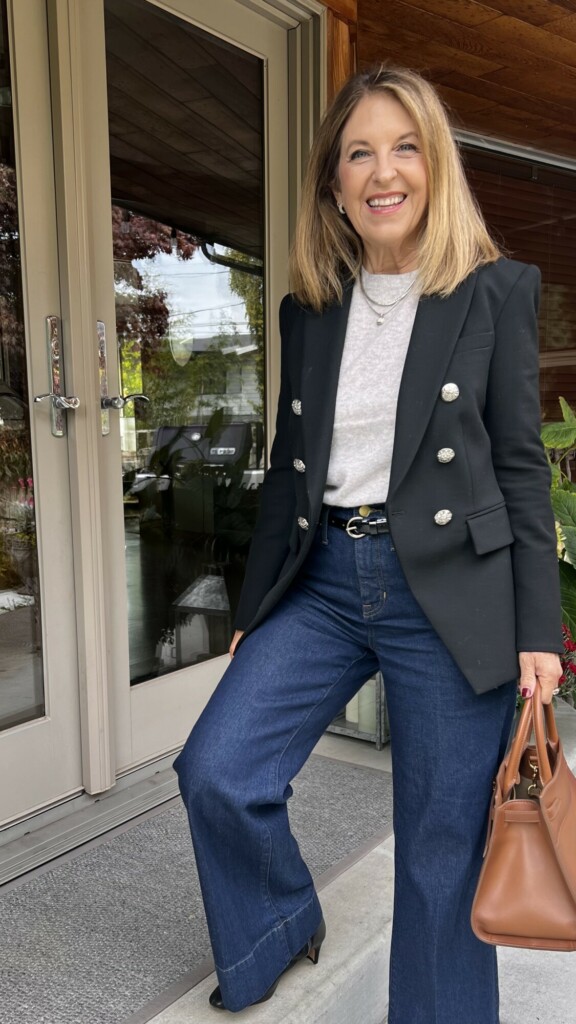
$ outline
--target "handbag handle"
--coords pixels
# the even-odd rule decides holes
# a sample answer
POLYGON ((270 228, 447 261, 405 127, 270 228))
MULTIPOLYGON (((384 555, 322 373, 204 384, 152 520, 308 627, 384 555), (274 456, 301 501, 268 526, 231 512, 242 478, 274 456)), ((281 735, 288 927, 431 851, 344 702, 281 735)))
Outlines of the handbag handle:
POLYGON ((547 740, 552 745, 558 745, 559 738, 552 704, 543 705, 541 686, 537 683, 532 698, 526 700, 523 707, 507 760, 503 783, 505 799, 518 781, 520 761, 533 728, 535 737, 540 777, 545 786, 552 778, 552 770, 548 751, 547 740))

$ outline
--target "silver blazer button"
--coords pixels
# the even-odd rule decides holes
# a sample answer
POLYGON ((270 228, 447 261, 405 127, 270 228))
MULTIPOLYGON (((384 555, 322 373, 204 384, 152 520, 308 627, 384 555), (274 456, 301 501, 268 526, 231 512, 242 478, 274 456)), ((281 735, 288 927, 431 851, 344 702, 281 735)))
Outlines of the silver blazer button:
POLYGON ((291 404, 291 407, 294 414, 300 416, 302 411, 302 407, 300 399, 294 399, 291 404))
POLYGON ((460 393, 459 386, 455 383, 451 382, 444 385, 441 390, 441 397, 444 402, 450 402, 454 401, 459 397, 460 393))
POLYGON ((442 509, 437 512, 434 516, 434 520, 437 525, 442 526, 447 525, 451 521, 453 517, 453 513, 448 509, 442 509))
POLYGON ((293 460, 293 465, 296 471, 300 473, 305 473, 305 463, 301 459, 297 458, 293 460))
POLYGON ((299 516, 297 520, 299 526, 304 530, 308 530, 309 528, 309 523, 307 519, 301 516, 299 516))
POLYGON ((451 462, 455 457, 455 451, 451 448, 445 447, 440 449, 437 453, 437 460, 441 463, 445 464, 451 462))

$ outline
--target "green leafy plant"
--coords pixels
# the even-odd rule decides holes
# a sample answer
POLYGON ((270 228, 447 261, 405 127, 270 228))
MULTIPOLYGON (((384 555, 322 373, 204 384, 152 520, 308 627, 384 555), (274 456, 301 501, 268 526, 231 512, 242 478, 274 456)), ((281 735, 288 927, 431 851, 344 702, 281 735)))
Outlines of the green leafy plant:
POLYGON ((564 643, 564 651, 562 658, 564 672, 560 683, 560 694, 574 706, 576 702, 576 646, 574 639, 576 632, 576 485, 572 480, 570 472, 570 458, 576 451, 576 414, 564 398, 560 396, 559 400, 563 421, 544 425, 542 429, 542 437, 552 472, 551 501, 556 523, 557 534, 564 643))

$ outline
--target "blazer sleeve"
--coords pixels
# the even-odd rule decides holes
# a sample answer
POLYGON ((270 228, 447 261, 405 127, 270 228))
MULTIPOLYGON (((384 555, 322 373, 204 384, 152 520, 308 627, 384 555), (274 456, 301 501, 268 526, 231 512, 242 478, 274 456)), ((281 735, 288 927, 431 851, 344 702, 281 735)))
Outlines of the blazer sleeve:
POLYGON ((550 500, 550 472, 540 434, 539 354, 537 317, 541 273, 535 266, 526 266, 509 292, 495 323, 495 344, 488 381, 484 419, 491 441, 494 470, 508 509, 514 541, 512 552, 516 605, 516 643, 518 651, 562 651, 560 593, 555 526, 550 500))
POLYGON ((293 307, 291 297, 286 295, 280 306, 281 364, 281 382, 276 421, 276 430, 270 458, 270 465, 265 475, 260 495, 260 504, 256 525, 253 533, 238 607, 234 622, 234 629, 245 630, 254 617, 263 598, 276 582, 289 552, 289 539, 295 519, 296 499, 293 481, 293 470, 289 430, 292 397, 288 366, 289 361, 288 354, 290 313, 293 307))

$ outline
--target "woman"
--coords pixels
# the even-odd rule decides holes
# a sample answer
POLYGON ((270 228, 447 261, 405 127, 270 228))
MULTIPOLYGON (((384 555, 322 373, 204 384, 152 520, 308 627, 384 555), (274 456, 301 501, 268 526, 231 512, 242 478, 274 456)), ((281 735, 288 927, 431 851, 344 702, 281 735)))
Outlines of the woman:
POLYGON ((383 67, 353 76, 336 98, 321 125, 311 155, 292 257, 293 292, 281 304, 282 376, 276 433, 239 609, 230 666, 175 764, 191 825, 219 983, 209 1000, 215 1008, 233 1010, 270 998, 284 970, 306 956, 316 962, 326 929, 310 875, 289 830, 286 805, 292 779, 331 720, 377 668, 384 673, 391 728, 395 807, 396 875, 388 1024, 498 1024, 496 953, 473 936, 468 917, 480 865, 492 779, 507 742, 515 703, 517 675, 525 697, 539 684, 548 702, 560 676, 560 615, 554 527, 549 501, 549 472, 540 441, 536 313, 539 271, 501 257, 469 192, 443 106, 432 87, 413 72, 383 67))

